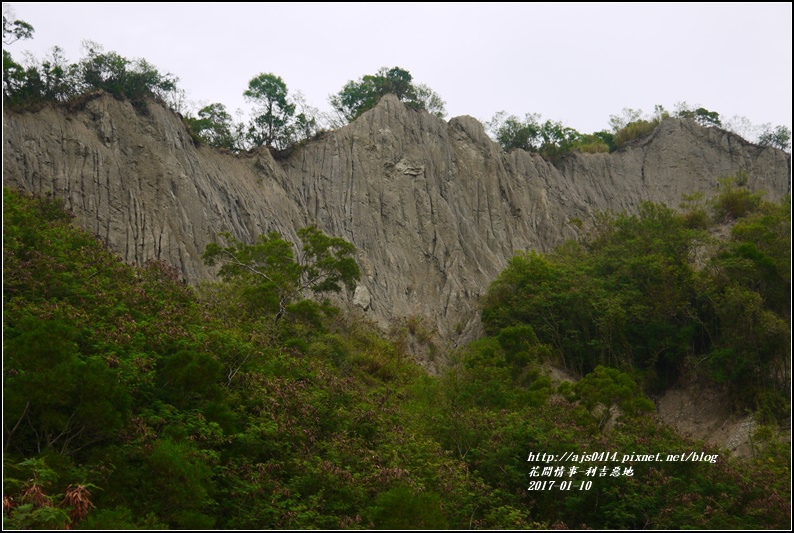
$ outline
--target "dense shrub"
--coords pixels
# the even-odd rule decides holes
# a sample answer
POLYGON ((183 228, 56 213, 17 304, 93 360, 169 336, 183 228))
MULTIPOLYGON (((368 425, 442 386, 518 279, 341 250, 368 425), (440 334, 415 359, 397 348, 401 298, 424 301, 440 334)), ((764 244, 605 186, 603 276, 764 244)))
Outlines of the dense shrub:
POLYGON ((614 138, 614 143, 616 148, 621 148, 631 141, 648 135, 654 131, 660 122, 656 120, 639 120, 630 123, 615 133, 614 138))

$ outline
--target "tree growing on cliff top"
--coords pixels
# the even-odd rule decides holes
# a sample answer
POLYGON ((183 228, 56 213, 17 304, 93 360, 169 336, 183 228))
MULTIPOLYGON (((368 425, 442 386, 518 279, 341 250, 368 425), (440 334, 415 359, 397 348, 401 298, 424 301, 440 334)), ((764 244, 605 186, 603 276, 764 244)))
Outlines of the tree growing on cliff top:
POLYGON ((235 150, 239 148, 242 127, 235 125, 231 116, 224 105, 220 103, 213 103, 199 110, 196 118, 187 116, 186 121, 194 135, 201 141, 210 146, 235 150))
POLYGON ((30 39, 35 31, 32 25, 23 20, 15 19, 15 14, 9 5, 5 4, 3 6, 3 43, 9 45, 19 40, 30 39))
POLYGON ((330 104, 345 120, 349 122, 354 120, 366 111, 373 108, 385 94, 393 94, 407 105, 417 109, 424 109, 433 114, 442 118, 446 115, 443 100, 431 89, 424 84, 414 85, 412 76, 408 71, 398 67, 389 68, 383 67, 374 75, 367 75, 357 81, 350 80, 339 93, 332 95, 329 99, 330 104))
POLYGON ((295 111, 295 105, 288 100, 288 89, 282 78, 271 73, 263 73, 249 80, 248 89, 243 93, 245 98, 259 106, 256 110, 247 135, 250 142, 255 146, 267 145, 282 148, 290 144, 291 136, 291 125, 295 111))
POLYGON ((772 128, 771 125, 767 124, 758 138, 758 144, 762 146, 769 146, 790 152, 791 148, 791 130, 787 127, 782 125, 772 128))
POLYGON ((608 147, 602 139, 595 135, 584 136, 572 128, 564 126, 562 122, 549 120, 541 123, 541 115, 537 113, 526 113, 524 121, 514 115, 507 116, 506 112, 502 111, 496 114, 486 125, 492 134, 505 151, 517 149, 538 153, 548 160, 555 162, 560 160, 563 155, 588 144, 587 151, 608 151, 608 147))

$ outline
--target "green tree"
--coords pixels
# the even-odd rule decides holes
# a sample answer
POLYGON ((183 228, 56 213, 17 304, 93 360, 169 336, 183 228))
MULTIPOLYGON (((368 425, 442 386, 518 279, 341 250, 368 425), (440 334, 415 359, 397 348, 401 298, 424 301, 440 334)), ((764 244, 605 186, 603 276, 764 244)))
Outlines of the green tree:
POLYGON ((35 67, 26 68, 15 61, 8 50, 3 49, 3 104, 19 105, 37 101, 39 98, 40 75, 35 67))
POLYGON ((547 120, 542 126, 540 132, 541 143, 539 151, 543 157, 551 161, 557 161, 565 154, 571 152, 573 148, 582 142, 583 137, 579 132, 572 128, 564 126, 562 122, 547 120))
POLYGON ((438 95, 425 85, 414 85, 412 76, 408 71, 396 66, 390 69, 383 67, 374 75, 367 75, 357 81, 349 81, 338 94, 332 95, 329 99, 331 105, 346 121, 350 122, 366 111, 373 108, 385 94, 393 94, 407 105, 419 109, 424 109, 440 117, 445 116, 444 103, 438 95))
POLYGON ((536 113, 527 113, 523 121, 515 115, 506 116, 506 112, 502 111, 495 114, 493 118, 486 124, 488 128, 492 133, 503 150, 508 151, 515 149, 521 149, 527 151, 537 151, 539 144, 540 134, 542 126, 540 123, 540 115, 536 113))
POLYGON ((627 126, 629 124, 641 120, 644 112, 640 109, 624 108, 620 114, 610 115, 608 122, 613 133, 616 133, 627 126))
POLYGON ((255 146, 269 145, 281 149, 286 148, 292 141, 292 122, 296 106, 288 100, 288 89, 282 78, 271 73, 263 73, 249 80, 248 88, 243 94, 246 99, 256 104, 255 115, 251 122, 247 135, 249 141, 255 146))
POLYGON ((578 400, 582 402, 588 410, 595 415, 598 421, 599 428, 603 428, 612 417, 612 407, 618 407, 625 413, 630 415, 635 413, 653 411, 654 407, 653 403, 642 395, 635 381, 627 374, 613 368, 609 368, 599 365, 590 373, 573 385, 573 390, 578 400))
POLYGON ((146 486, 137 492, 146 510, 153 509, 174 528, 183 529, 211 529, 214 525, 215 519, 206 513, 211 509, 212 500, 210 495, 213 489, 211 469, 190 443, 175 441, 168 437, 157 441, 147 455, 141 469, 141 480, 146 486))
POLYGON ((759 135, 758 144, 762 146, 769 146, 786 151, 791 151, 791 131, 788 127, 781 125, 773 128, 769 125, 764 125, 764 131, 759 135))
POLYGON ((239 140, 239 134, 236 129, 231 116, 227 111, 225 106, 220 103, 214 103, 200 109, 197 114, 197 118, 188 117, 186 120, 192 132, 202 141, 210 146, 234 150, 238 148, 239 140))
POLYGON ((301 91, 297 91, 292 99, 296 107, 296 112, 294 123, 294 132, 297 140, 302 140, 309 139, 316 135, 320 130, 318 121, 319 111, 318 109, 308 104, 304 96, 301 91))
POLYGON ((8 377, 4 381, 4 419, 12 421, 4 432, 4 444, 20 451, 49 450, 65 455, 112 436, 125 422, 130 401, 128 393, 119 382, 116 372, 110 370, 101 357, 88 357, 80 354, 77 345, 78 332, 64 321, 50 321, 28 318, 6 332, 9 338, 4 344, 5 366, 8 377))
POLYGON ((676 109, 675 116, 678 118, 684 118, 696 121, 700 125, 708 127, 712 126, 721 127, 722 123, 718 112, 712 111, 700 106, 697 107, 691 106, 685 102, 678 102, 676 105, 676 109))
POLYGON ((3 43, 9 45, 19 40, 31 39, 35 30, 32 25, 22 20, 12 20, 14 17, 13 13, 4 4, 3 23, 3 43))
MULTIPOLYGON (((11 53, 4 46, 3 51, 3 93, 4 103, 16 103, 28 99, 29 95, 20 95, 22 89, 26 87, 28 78, 37 73, 35 68, 27 69, 13 60, 11 53)), ((3 24, 3 43, 8 46, 19 40, 30 39, 35 31, 28 22, 14 19, 14 12, 4 3, 3 24)))
POLYGON ((137 104, 142 104, 147 97, 155 97, 164 100, 167 94, 175 90, 177 79, 170 74, 162 74, 152 65, 143 59, 130 60, 113 51, 105 53, 102 46, 89 40, 83 43, 86 50, 86 57, 82 59, 77 68, 80 85, 78 92, 84 92, 99 89, 103 90, 119 98, 127 98, 137 104))
POLYGON ((689 352, 695 333, 691 318, 692 271, 689 262, 690 250, 699 242, 700 234, 685 227, 683 221, 672 210, 653 204, 641 204, 638 216, 602 216, 585 242, 568 244, 547 257, 532 253, 518 253, 489 289, 483 301, 482 319, 487 333, 494 334, 506 327, 522 324, 530 324, 541 343, 553 346, 569 366, 582 372, 592 371, 598 364, 620 367, 636 366, 663 376, 676 373, 681 361, 689 352))
POLYGON ((607 151, 608 147, 600 138, 593 136, 584 136, 574 129, 564 126, 562 122, 549 120, 541 122, 541 115, 536 113, 526 113, 524 121, 513 115, 507 116, 504 111, 498 113, 487 124, 488 128, 505 151, 517 149, 538 153, 548 160, 557 161, 564 155, 586 144, 591 145, 586 151, 607 151), (603 145, 604 149, 599 149, 595 145, 603 145))
POLYGON ((79 86, 77 80, 77 70, 76 65, 69 64, 61 48, 56 46, 51 51, 49 57, 45 58, 41 65, 42 95, 45 99, 64 102, 76 94, 79 86))
MULTIPOLYGON (((21 65, 14 61, 9 52, 3 50, 4 75, 3 82, 4 102, 18 107, 46 102, 64 102, 75 96, 97 90, 103 90, 119 98, 127 98, 139 108, 145 108, 145 99, 153 97, 165 102, 170 96, 179 92, 176 86, 177 78, 169 74, 162 74, 152 65, 143 59, 129 60, 114 52, 105 53, 101 45, 86 40, 83 44, 86 51, 85 57, 79 63, 68 63, 61 48, 56 46, 40 64, 21 65)), ((4 15, 4 41, 30 37, 33 29, 21 21, 10 22, 4 15)))
POLYGON ((700 107, 694 110, 683 110, 679 112, 677 116, 680 118, 686 118, 694 120, 699 124, 703 126, 721 126, 722 124, 718 112, 708 110, 702 107, 700 107))
POLYGON ((416 99, 418 103, 418 108, 427 110, 430 113, 440 118, 444 118, 446 116, 445 103, 441 97, 426 84, 419 84, 415 86, 416 99))
POLYGON ((360 279, 360 270, 353 257, 355 246, 341 238, 328 236, 313 225, 297 231, 303 245, 302 250, 297 259, 293 253, 293 244, 285 240, 276 232, 259 236, 255 244, 246 244, 225 233, 219 235, 230 245, 223 247, 216 243, 209 243, 203 256, 205 263, 211 266, 221 264, 219 275, 226 281, 239 279, 251 288, 251 295, 263 302, 263 306, 275 311, 280 318, 287 310, 287 306, 294 301, 305 291, 310 290, 316 293, 340 292, 342 284, 351 290, 355 287, 355 282, 360 279))

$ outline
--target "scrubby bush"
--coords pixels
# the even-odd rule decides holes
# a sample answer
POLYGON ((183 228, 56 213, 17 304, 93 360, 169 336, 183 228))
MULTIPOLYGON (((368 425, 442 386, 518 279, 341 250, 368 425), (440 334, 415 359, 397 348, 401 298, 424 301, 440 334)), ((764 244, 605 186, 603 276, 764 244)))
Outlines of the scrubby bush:
POLYGON ((632 122, 616 132, 614 136, 614 144, 617 149, 621 148, 631 141, 651 134, 656 128, 660 122, 656 120, 637 120, 639 121, 632 122))

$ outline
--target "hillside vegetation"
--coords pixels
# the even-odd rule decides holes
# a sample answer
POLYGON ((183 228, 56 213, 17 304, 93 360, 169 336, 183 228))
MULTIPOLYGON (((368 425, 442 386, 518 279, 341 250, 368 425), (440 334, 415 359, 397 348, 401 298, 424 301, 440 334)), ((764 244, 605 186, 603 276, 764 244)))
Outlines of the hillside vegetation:
MULTIPOLYGON (((366 161, 343 143, 314 160, 320 169, 327 160, 378 181, 400 180, 412 186, 366 193, 367 203, 339 193, 361 211, 340 210, 351 220, 368 209, 380 212, 372 226, 404 227, 400 204, 424 183, 431 201, 414 214, 432 247, 400 245, 382 234, 365 241, 404 258, 427 248, 422 261, 439 269, 420 272, 412 262, 378 270, 394 292, 376 302, 385 309, 413 291, 456 307, 484 287, 481 256, 538 243, 532 236, 490 231, 510 219, 509 227, 580 228, 579 237, 548 254, 519 252, 489 287, 480 305, 485 336, 456 351, 434 342, 435 327, 416 315, 393 318, 389 333, 319 297, 355 288, 363 273, 354 244, 311 225, 296 231, 300 246, 275 230, 246 243, 247 228, 271 226, 228 198, 287 204, 290 189, 260 187, 275 182, 267 149, 257 161, 256 187, 228 186, 241 176, 174 164, 128 170, 144 159, 163 162, 137 142, 140 127, 108 149, 83 150, 63 164, 44 147, 38 155, 17 154, 4 161, 20 178, 51 179, 89 204, 97 189, 108 193, 104 207, 123 212, 126 200, 157 233, 158 250, 144 248, 144 230, 122 228, 127 249, 181 261, 182 272, 163 260, 130 267, 91 234, 76 229, 61 202, 4 188, 3 241, 4 527, 12 529, 302 529, 783 528, 790 524, 791 454, 776 434, 790 416, 791 282, 790 198, 774 204, 746 188, 748 174, 721 179, 718 197, 686 196, 680 210, 646 202, 635 215, 603 212, 588 224, 520 199, 542 197, 563 175, 542 160, 508 150, 532 151, 557 164, 573 152, 626 152, 668 118, 661 106, 652 118, 632 109, 610 119, 611 130, 586 135, 532 113, 523 120, 498 114, 490 124, 495 155, 532 163, 533 173, 502 174, 486 157, 476 204, 509 203, 509 215, 483 214, 483 232, 456 230, 442 247, 442 222, 468 217, 437 199, 462 195, 469 185, 433 193, 433 166, 406 156, 400 139, 369 144, 396 157, 366 161), (682 378, 727 390, 735 413, 752 413, 758 424, 749 461, 679 435, 656 418, 652 400, 682 378), (181 252, 193 245, 191 259, 201 256, 221 280, 190 286, 181 277, 192 265, 181 252), (418 345, 445 364, 439 375, 430 375, 413 360, 409 347, 418 345), (193 177, 193 191, 215 200, 190 206, 172 193, 193 177), (184 210, 185 232, 151 214, 184 210), (430 272, 470 282, 438 292, 430 272), (579 381, 554 383, 543 368, 564 367, 579 381), (146 209, 135 192, 142 182, 156 190, 146 209), (229 233, 214 233, 219 221, 252 222, 229 233), (416 270, 412 283, 394 282, 401 270, 416 270), (202 243, 199 228, 211 228, 218 242, 202 243), (467 251, 446 263, 457 242, 467 251), (532 175, 536 188, 520 192, 532 175)), ((349 81, 330 101, 337 115, 326 121, 272 72, 251 78, 244 96, 254 105, 249 122, 235 122, 222 103, 187 112, 176 79, 141 59, 131 60, 87 42, 85 58, 70 64, 57 47, 45 60, 19 63, 4 49, 3 98, 15 118, 55 107, 74 115, 100 93, 127 103, 133 117, 153 117, 162 103, 181 112, 179 152, 193 150, 195 144, 237 153, 267 146, 283 155, 327 127, 343 126, 393 93, 428 130, 447 133, 447 124, 424 113, 445 116, 443 99, 399 66, 349 81)), ((676 115, 709 126, 722 126, 718 112, 684 106, 676 115)), ((32 37, 32 25, 4 17, 4 42, 32 37)), ((769 128, 759 140, 764 146, 790 148, 790 131, 769 128)), ((477 164, 470 143, 446 152, 461 168, 477 164)), ((88 146, 55 124, 58 142, 88 146)), ((449 127, 465 138, 475 131, 454 118, 449 127)), ((46 146, 41 130, 20 128, 29 136, 46 146)), ((329 197, 308 195, 306 203, 327 206, 329 197)), ((344 176, 322 172, 324 182, 344 182, 344 176)), ((464 181, 451 170, 442 182, 464 181)), ((586 193, 573 204, 593 206, 586 193)))
POLYGON ((729 386, 736 409, 751 409, 770 422, 789 418, 790 370, 790 198, 777 205, 737 184, 737 178, 722 179, 719 197, 707 204, 699 194, 686 199, 683 215, 659 204, 643 203, 637 215, 602 214, 580 242, 570 242, 547 256, 531 252, 516 255, 505 270, 491 286, 485 298, 482 319, 488 333, 495 335, 507 327, 530 326, 539 341, 566 367, 584 375, 600 364, 630 371, 651 390, 664 390, 686 371, 729 386), (707 230, 718 223, 731 224, 730 238, 718 239, 707 230))
POLYGON ((608 217, 591 237, 547 257, 520 254, 492 288, 484 317, 491 335, 456 353, 443 376, 428 376, 403 351, 410 327, 396 328, 391 339, 326 304, 294 306, 281 317, 275 308, 252 305, 251 286, 239 280, 190 288, 164 263, 150 262, 144 269, 126 266, 91 236, 74 228, 59 203, 4 189, 4 526, 11 528, 531 528, 566 527, 621 528, 783 528, 790 522, 790 457, 772 437, 748 463, 682 438, 656 421, 642 386, 660 386, 687 364, 687 356, 721 358, 722 364, 700 363, 710 376, 733 384, 747 405, 757 405, 773 419, 787 409, 765 366, 777 358, 779 337, 768 337, 781 322, 782 231, 788 208, 758 202, 702 269, 689 271, 682 251, 700 234, 663 206, 646 206, 638 218, 608 217), (546 283, 525 305, 542 307, 564 335, 557 338, 501 290, 522 264, 538 274, 562 268, 559 257, 571 258, 557 289, 546 283), (581 381, 556 388, 539 369, 540 361, 562 356, 569 366, 589 372, 581 381), (697 315, 705 324, 688 326, 693 287, 706 283, 714 314, 697 315), (617 453, 617 460, 543 463, 529 453, 564 454, 617 453), (622 455, 687 454, 719 455, 715 461, 647 462, 622 455), (557 483, 553 488, 531 491, 532 472, 549 465, 566 471, 537 478, 557 483), (640 322, 617 314, 630 297, 640 322), (631 234, 632 226, 663 226, 675 230, 631 234), (606 306, 600 322, 587 322, 595 307, 606 306), (651 337, 658 340, 644 351, 628 348, 651 337), (581 271, 602 272, 585 283, 581 271), (580 328, 587 340, 570 335, 571 327, 580 328), (687 342, 703 349, 689 353, 687 342))

